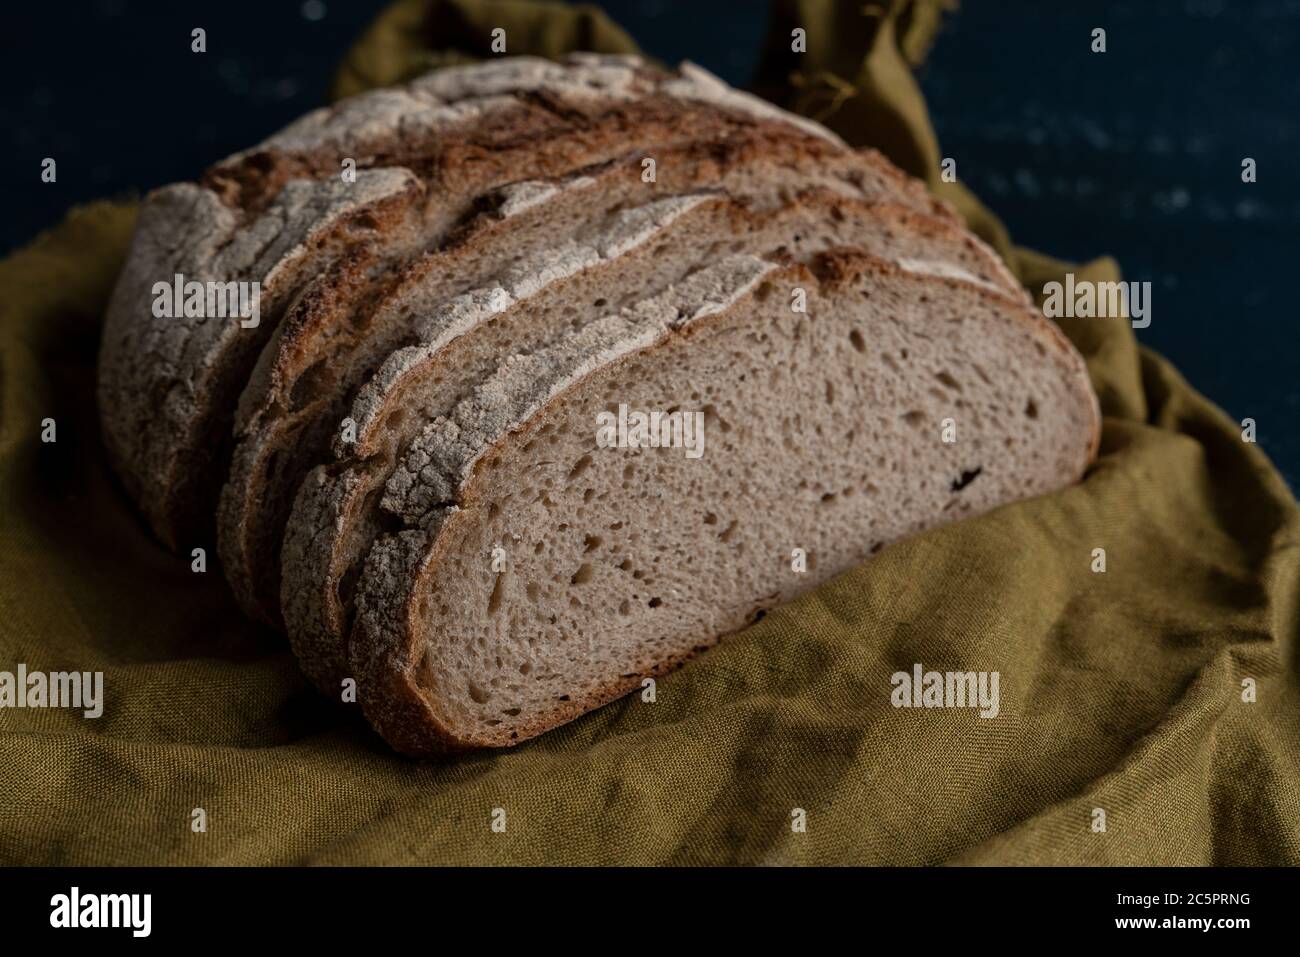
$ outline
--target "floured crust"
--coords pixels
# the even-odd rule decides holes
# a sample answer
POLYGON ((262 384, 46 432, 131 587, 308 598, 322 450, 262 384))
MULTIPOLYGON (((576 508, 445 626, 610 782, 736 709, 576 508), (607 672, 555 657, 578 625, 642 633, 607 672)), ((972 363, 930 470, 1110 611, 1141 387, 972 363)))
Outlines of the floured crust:
MULTIPOLYGON (((605 350, 605 365, 596 368, 584 363, 539 389, 523 378, 513 382, 519 416, 506 423, 492 408, 498 404, 495 391, 481 393, 478 410, 462 410, 459 417, 482 423, 473 430, 475 441, 466 445, 455 434, 438 439, 442 459, 437 474, 454 487, 450 498, 425 528, 408 530, 382 539, 370 551, 358 593, 358 612, 348 649, 367 718, 394 748, 412 754, 434 754, 518 743, 617 698, 638 685, 644 677, 663 673, 719 641, 719 635, 702 635, 689 653, 662 660, 649 660, 633 675, 624 675, 572 701, 556 702, 549 714, 493 737, 458 729, 438 708, 437 693, 426 688, 419 674, 421 631, 419 597, 431 575, 450 557, 445 551, 456 537, 448 532, 455 523, 477 521, 482 499, 483 463, 502 453, 507 445, 527 443, 560 414, 564 397, 596 370, 605 376, 636 354, 662 349, 673 337, 693 335, 746 301, 755 283, 742 281, 736 294, 699 317, 669 328, 649 344, 641 334, 605 350)), ((1097 452, 1101 416, 1082 359, 1043 316, 999 292, 950 278, 912 276, 933 286, 959 285, 994 304, 1024 324, 1026 333, 1054 351, 1074 394, 1084 398, 1087 427, 1081 439, 1077 464, 1063 480, 1076 481, 1097 452)), ((779 288, 815 283, 824 293, 850 285, 865 272, 906 275, 903 269, 855 250, 818 255, 809 268, 799 264, 761 273, 779 288)), ((503 380, 514 379, 509 369, 501 370, 503 380)))

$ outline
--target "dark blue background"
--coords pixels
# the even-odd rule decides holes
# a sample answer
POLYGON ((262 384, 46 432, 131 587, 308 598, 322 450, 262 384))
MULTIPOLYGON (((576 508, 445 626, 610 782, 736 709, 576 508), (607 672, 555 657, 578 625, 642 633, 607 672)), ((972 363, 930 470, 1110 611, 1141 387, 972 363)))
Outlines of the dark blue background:
MULTIPOLYGON (((1003 217, 1017 242, 1078 261, 1108 252, 1121 262, 1126 278, 1153 282, 1152 325, 1138 337, 1173 360, 1189 380, 1237 418, 1255 417, 1261 442, 1296 488, 1300 464, 1297 308, 1293 276, 1300 268, 1300 96, 1300 0, 1153 0, 1112 4, 1035 0, 970 0, 949 20, 920 76, 945 155, 957 158, 959 175, 1003 217), (1239 165, 1246 155, 1258 160, 1259 182, 1242 184, 1239 165), (1108 31, 1108 53, 1089 52, 1090 31, 1099 25, 1108 31)), ((323 101, 335 64, 384 3, 324 0, 324 17, 311 20, 300 2, 151 3, 101 0, 10 6, 0 41, 4 208, 0 252, 57 221, 72 203, 190 178, 216 158, 241 149, 323 101), (47 155, 58 159, 58 184, 39 183, 40 160, 47 155), (207 29, 208 54, 189 53, 191 28, 207 29)), ((764 31, 767 4, 756 0, 608 0, 602 4, 652 54, 669 61, 689 57, 741 86, 749 81, 764 31)))

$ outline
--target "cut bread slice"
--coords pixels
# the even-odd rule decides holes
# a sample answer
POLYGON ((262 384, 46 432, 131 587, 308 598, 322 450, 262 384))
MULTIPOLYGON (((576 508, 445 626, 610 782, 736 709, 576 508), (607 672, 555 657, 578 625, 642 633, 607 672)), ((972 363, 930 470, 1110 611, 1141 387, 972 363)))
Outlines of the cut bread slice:
MULTIPOLYGON (((553 180, 514 183, 479 201, 488 208, 464 225, 444 248, 411 259, 389 249, 387 257, 358 253, 343 259, 312 284, 266 345, 243 393, 235 427, 237 446, 219 504, 218 537, 223 567, 244 612, 273 624, 280 624, 281 541, 294 494, 310 467, 325 459, 326 430, 334 430, 360 384, 394 349, 419 341, 425 314, 448 298, 480 284, 506 265, 558 244, 578 228, 666 190, 716 186, 747 199, 756 209, 776 206, 799 191, 818 186, 847 196, 908 202, 913 208, 942 212, 926 194, 902 189, 877 161, 779 127, 763 127, 723 139, 654 148, 656 181, 646 183, 642 161, 646 150, 553 180)), ((982 276, 1018 292, 1016 282, 998 258, 971 237, 966 262, 982 276)))
POLYGON ((872 204, 820 191, 812 191, 778 208, 749 209, 724 197, 672 199, 678 214, 631 233, 621 219, 584 247, 575 244, 523 263, 491 285, 457 298, 428 317, 425 344, 396 351, 360 392, 348 420, 355 434, 335 443, 336 463, 316 469, 302 485, 284 539, 282 600, 287 631, 306 673, 324 690, 334 689, 349 672, 345 643, 351 619, 351 591, 374 536, 395 522, 416 526, 439 500, 436 487, 420 479, 425 454, 420 431, 456 406, 507 355, 535 351, 556 338, 682 280, 704 265, 730 253, 780 249, 782 255, 801 257, 835 246, 857 245, 922 272, 959 274, 1010 296, 1022 295, 993 253, 963 231, 891 203, 872 204))
POLYGON ((434 509, 423 526, 380 538, 365 561, 349 652, 365 714, 396 749, 416 755, 518 743, 612 700, 691 657, 769 608, 849 568, 900 537, 1078 481, 1096 452, 1100 417, 1083 362, 1056 328, 1026 305, 979 284, 911 272, 858 251, 837 251, 789 266, 742 255, 722 260, 650 300, 587 325, 535 354, 509 358, 423 437, 423 460, 413 478, 429 487, 434 509), (651 412, 684 414, 660 447, 639 447, 610 423, 651 412), (790 310, 794 288, 807 290, 807 313, 790 310), (795 548, 806 553, 806 574, 791 570, 795 548))
POLYGON ((504 60, 459 70, 454 76, 428 79, 432 92, 418 92, 420 84, 362 95, 211 169, 198 185, 169 186, 145 198, 129 258, 108 308, 99 366, 101 417, 106 444, 125 485, 160 539, 174 548, 206 536, 230 447, 231 411, 271 330, 307 280, 349 255, 413 255, 450 231, 484 190, 520 178, 552 175, 623 154, 631 143, 695 139, 777 122, 807 130, 809 122, 718 95, 716 81, 693 69, 667 73, 631 63, 590 58, 529 71, 504 60), (260 283, 259 322, 251 326, 219 315, 155 316, 156 286, 178 275, 188 283, 260 283), (516 91, 509 78, 522 76, 526 86, 516 91))

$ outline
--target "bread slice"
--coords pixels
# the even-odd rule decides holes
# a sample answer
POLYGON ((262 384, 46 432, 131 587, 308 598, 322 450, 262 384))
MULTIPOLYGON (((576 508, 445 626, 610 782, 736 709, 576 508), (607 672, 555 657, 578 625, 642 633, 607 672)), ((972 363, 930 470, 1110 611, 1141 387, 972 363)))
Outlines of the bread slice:
POLYGON ((128 261, 109 305, 100 357, 100 400, 104 437, 115 466, 157 535, 173 548, 206 536, 230 447, 231 411, 271 331, 307 281, 350 255, 410 254, 450 232, 484 190, 520 178, 548 176, 619 155, 633 142, 670 142, 778 122, 810 131, 816 125, 720 89, 717 81, 692 67, 668 74, 622 58, 596 57, 557 65, 503 60, 436 75, 402 89, 375 91, 306 118, 258 148, 217 165, 199 183, 168 187, 146 197, 128 261), (179 274, 194 282, 259 282, 260 322, 251 327, 223 318, 153 316, 154 285, 179 274), (343 179, 345 159, 355 161, 356 182, 343 179))
MULTIPOLYGON (((818 187, 849 196, 896 201, 947 219, 926 193, 901 185, 881 162, 780 127, 760 127, 722 139, 650 148, 551 180, 513 183, 478 202, 488 208, 464 225, 445 247, 412 259, 353 254, 316 280, 268 341, 241 397, 230 474, 221 494, 218 518, 219 554, 237 599, 248 615, 279 625, 281 542, 294 494, 310 467, 324 460, 328 439, 361 383, 391 351, 419 340, 424 314, 445 300, 485 281, 507 262, 521 260, 624 206, 668 191, 717 186, 749 200, 755 207, 774 206, 800 190, 818 187), (657 161, 655 182, 644 181, 642 160, 649 151, 657 161)), ((1018 292, 1018 286, 997 257, 971 238, 968 261, 977 272, 1018 292)))
POLYGON ((511 357, 422 438, 421 467, 410 474, 437 504, 423 527, 382 537, 365 560, 349 652, 366 716, 394 748, 416 755, 518 743, 614 699, 705 649, 761 612, 849 568, 901 537, 1080 479, 1098 446, 1099 414, 1083 363, 1058 330, 1021 302, 969 281, 912 273, 859 251, 835 251, 792 266, 743 255, 723 259, 656 297, 592 323, 534 354, 511 357), (602 447, 599 430, 620 410, 704 413, 702 454, 695 458, 680 447, 602 447), (793 288, 807 290, 808 312, 791 311, 793 288), (806 573, 792 571, 794 548, 806 554, 806 573))
POLYGON ((780 249, 782 254, 802 257, 834 246, 857 245, 922 272, 958 274, 1012 297, 1022 295, 993 253, 963 231, 891 203, 872 203, 812 190, 780 208, 754 210, 719 196, 706 203, 687 197, 675 201, 691 205, 632 239, 618 222, 583 252, 571 249, 520 265, 496 284, 460 297, 429 317, 427 344, 396 351, 358 395, 351 414, 356 440, 336 443, 336 463, 316 469, 303 484, 285 534, 282 597, 287 631, 305 672, 325 691, 335 691, 349 672, 346 650, 353 586, 372 540, 395 521, 418 526, 435 502, 432 485, 418 480, 424 450, 406 450, 430 422, 454 408, 506 355, 537 350, 558 336, 667 287, 729 252, 780 249), (621 250, 613 259, 600 254, 601 248, 621 250), (566 268, 556 268, 554 258, 564 258, 566 268))

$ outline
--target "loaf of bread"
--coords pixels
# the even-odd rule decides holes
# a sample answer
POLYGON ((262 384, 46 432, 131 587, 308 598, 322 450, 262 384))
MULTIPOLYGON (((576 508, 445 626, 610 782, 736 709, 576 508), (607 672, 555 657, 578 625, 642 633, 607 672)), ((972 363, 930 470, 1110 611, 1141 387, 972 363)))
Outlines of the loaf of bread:
POLYGON ((766 609, 850 567, 899 537, 1078 480, 1097 449, 1098 411, 1081 358, 1029 302, 1011 274, 950 210, 872 151, 851 150, 824 129, 729 88, 693 65, 664 73, 631 58, 580 55, 558 64, 521 57, 443 71, 316 112, 200 178, 149 195, 105 324, 98 391, 106 446, 124 485, 161 541, 184 552, 214 536, 236 599, 249 615, 286 630, 307 676, 333 697, 354 678, 363 712, 391 745, 415 755, 515 744, 602 704, 689 658, 766 609), (258 282, 257 322, 226 316, 155 316, 153 288, 177 274, 201 282, 258 282))

